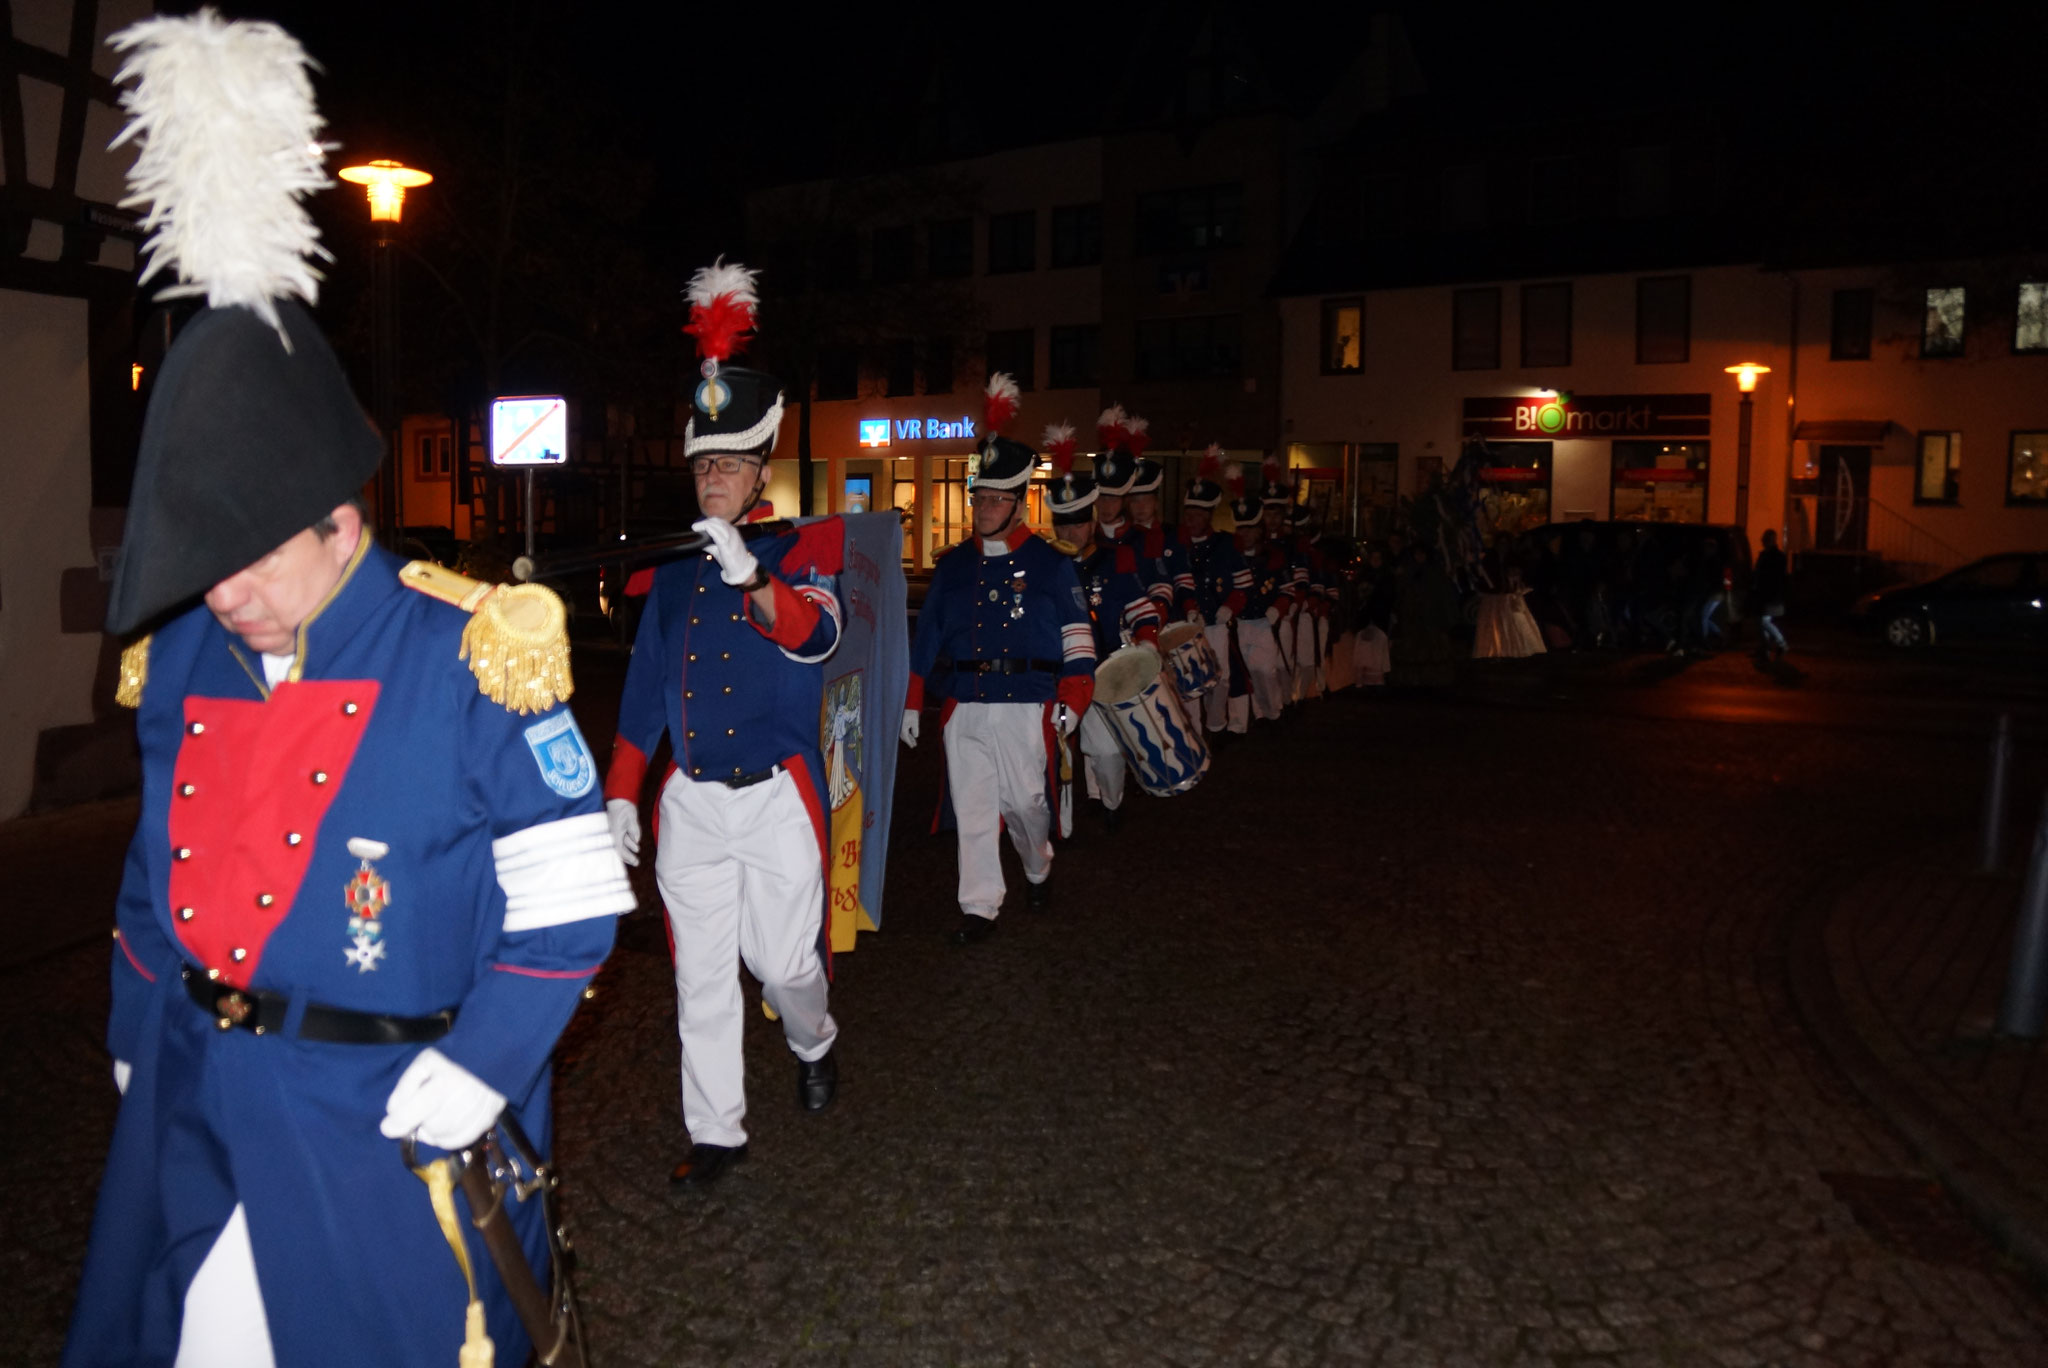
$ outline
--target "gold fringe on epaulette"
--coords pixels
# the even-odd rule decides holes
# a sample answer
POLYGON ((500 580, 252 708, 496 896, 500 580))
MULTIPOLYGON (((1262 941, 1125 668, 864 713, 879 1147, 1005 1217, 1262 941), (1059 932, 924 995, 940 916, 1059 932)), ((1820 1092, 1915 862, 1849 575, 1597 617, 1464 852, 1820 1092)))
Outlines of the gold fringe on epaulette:
POLYGON ((148 670, 148 656, 151 637, 146 635, 124 647, 119 661, 115 699, 119 706, 134 709, 141 706, 148 670))
POLYGON ((564 607, 558 596, 541 585, 525 584, 499 587, 476 608, 462 635, 461 651, 485 696, 517 713, 540 712, 570 698, 573 692, 564 607))

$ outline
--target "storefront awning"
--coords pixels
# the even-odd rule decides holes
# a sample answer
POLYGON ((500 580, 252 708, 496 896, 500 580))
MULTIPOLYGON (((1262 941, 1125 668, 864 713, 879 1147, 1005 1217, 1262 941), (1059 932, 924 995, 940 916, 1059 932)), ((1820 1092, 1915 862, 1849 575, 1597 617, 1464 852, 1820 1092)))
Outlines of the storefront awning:
POLYGON ((1889 420, 1844 420, 1801 421, 1795 427, 1794 440, 1873 445, 1883 444, 1892 424, 1889 420))

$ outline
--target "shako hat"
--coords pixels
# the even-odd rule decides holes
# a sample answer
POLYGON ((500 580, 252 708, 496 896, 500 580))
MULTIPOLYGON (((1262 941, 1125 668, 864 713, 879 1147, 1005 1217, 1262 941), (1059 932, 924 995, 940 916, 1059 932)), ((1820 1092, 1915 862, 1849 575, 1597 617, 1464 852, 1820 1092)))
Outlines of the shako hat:
POLYGON ((1224 482, 1231 496, 1230 508, 1234 520, 1240 527, 1257 522, 1260 515, 1260 502, 1248 493, 1244 473, 1239 465, 1234 462, 1227 467, 1224 482))
POLYGON ((1126 494, 1136 474, 1136 459, 1128 450, 1130 418, 1120 404, 1112 404, 1100 414, 1097 421, 1098 449, 1094 465, 1094 481, 1099 493, 1117 496, 1126 494))
POLYGON ((726 364, 754 335, 758 310, 757 273, 738 263, 726 263, 721 256, 712 266, 695 272, 686 290, 692 314, 683 330, 693 336, 700 359, 700 382, 693 395, 693 412, 684 429, 684 456, 723 452, 770 455, 775 447, 784 411, 784 390, 779 380, 764 372, 726 364))
POLYGON ((256 562, 360 492, 383 460, 384 444, 349 388, 338 361, 304 305, 316 302, 320 276, 310 259, 327 256, 301 198, 328 185, 322 129, 300 43, 273 23, 225 20, 209 9, 190 16, 146 18, 109 39, 126 60, 116 77, 130 121, 115 143, 137 142, 125 206, 146 205, 143 283, 168 270, 177 280, 160 298, 203 296, 207 305, 182 329, 163 361, 146 412, 120 558, 110 595, 107 631, 125 635, 256 562))
POLYGON ((985 388, 984 436, 969 477, 969 488, 1008 491, 1021 490, 1029 481, 1037 465, 1038 454, 1026 444, 1001 436, 1000 429, 1017 413, 1020 392, 1015 381, 1008 373, 998 372, 992 375, 985 388))
POLYGON ((1156 493, 1162 488, 1164 480, 1164 468, 1160 463, 1149 458, 1144 458, 1137 461, 1133 481, 1127 493, 1132 494, 1156 493))
POLYGON ((1284 506, 1293 504, 1293 488, 1287 477, 1285 468, 1276 456, 1268 455, 1262 465, 1263 481, 1258 501, 1265 506, 1284 506))
POLYGON ((1097 498, 1096 482, 1091 476, 1074 472, 1072 468, 1075 457, 1076 439, 1074 428, 1065 422, 1047 426, 1042 437, 1044 449, 1052 464, 1052 474, 1046 484, 1046 500, 1053 522, 1075 522, 1088 520, 1097 498))
POLYGON ((1184 508, 1188 507, 1213 510, 1223 498, 1224 490, 1216 481, 1221 471, 1223 449, 1218 444, 1211 444, 1205 451, 1197 470, 1196 478, 1190 483, 1183 495, 1182 502, 1184 508))

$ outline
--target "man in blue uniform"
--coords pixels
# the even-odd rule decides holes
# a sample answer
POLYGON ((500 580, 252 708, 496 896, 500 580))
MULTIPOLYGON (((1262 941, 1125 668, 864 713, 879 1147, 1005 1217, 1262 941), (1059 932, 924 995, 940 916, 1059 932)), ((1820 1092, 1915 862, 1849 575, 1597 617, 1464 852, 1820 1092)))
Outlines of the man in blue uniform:
MULTIPOLYGON (((593 759, 561 699, 570 691, 560 602, 538 587, 496 591, 474 616, 437 598, 479 601, 490 589, 378 550, 353 499, 383 455, 310 313, 310 279, 191 223, 192 233, 151 250, 212 303, 182 329, 154 381, 108 623, 117 635, 154 627, 123 654, 122 700, 136 707, 144 794, 117 904, 108 1043, 123 1093, 64 1362, 68 1364, 451 1365, 465 1342, 466 1282, 423 1185, 401 1162, 400 1137, 447 1150, 472 1143, 509 1110, 544 1153, 550 1141, 548 1056, 634 901, 604 826, 593 759)), ((229 25, 207 13, 129 30, 144 88, 135 106, 171 111, 143 131, 175 148, 190 183, 144 182, 158 209, 173 216, 236 170, 179 120, 180 80, 245 92, 303 76, 297 43, 270 25, 229 25), (236 60, 254 49, 270 63, 252 73, 236 60)), ((251 98, 236 127, 243 146, 279 159, 322 156, 305 118, 281 119, 278 100, 251 98)), ((502 1362, 521 1362, 529 1342, 482 1247, 469 1240, 480 1287, 471 1342, 487 1327, 502 1362)), ((547 1240, 539 1201, 507 1201, 529 1259, 545 1268, 547 1240)), ((145 145, 136 176, 162 169, 145 145)), ((290 192, 269 213, 302 213, 290 192)))
POLYGON ((1280 718, 1289 698, 1290 671, 1281 645, 1290 614, 1298 609, 1293 558, 1286 546, 1269 535, 1267 518, 1283 519, 1288 499, 1284 486, 1269 474, 1258 498, 1241 498, 1233 504, 1238 548, 1249 568, 1252 583, 1240 622, 1238 641, 1250 679, 1253 716, 1263 721, 1280 718))
MULTIPOLYGON (((1005 894, 998 840, 1006 829, 1024 867, 1027 905, 1039 910, 1049 905, 1058 738, 1071 736, 1091 700, 1096 653, 1093 632, 1073 563, 1025 525, 1023 496, 1038 459, 1029 446, 995 435, 999 424, 990 422, 970 484, 974 535, 941 557, 920 613, 911 653, 909 690, 902 730, 904 743, 915 747, 927 692, 940 702, 949 794, 958 832, 960 920, 952 938, 961 945, 979 942, 991 933, 1005 894)), ((1008 377, 999 375, 991 383, 991 411, 1008 377)))
MULTIPOLYGON (((1294 561, 1294 586, 1300 609, 1290 620, 1292 635, 1289 653, 1293 666, 1293 700, 1298 702, 1322 696, 1325 688, 1322 666, 1328 643, 1328 622, 1334 595, 1326 559, 1317 543, 1314 513, 1305 505, 1290 502, 1282 511, 1282 531, 1276 535, 1287 543, 1294 561)), ((1271 516, 1267 510, 1262 510, 1262 517, 1271 516)))
POLYGON ((1124 504, 1131 523, 1125 537, 1138 552, 1139 573, 1158 605, 1162 621, 1184 620, 1207 624, 1197 604, 1191 567, 1178 530, 1162 523, 1160 518, 1164 468, 1157 462, 1145 457, 1136 462, 1136 470, 1124 504))
MULTIPOLYGON (((740 963, 758 979, 796 1061, 798 1105, 815 1113, 834 1101, 837 1075, 823 943, 825 800, 819 725, 824 663, 838 644, 842 612, 837 592, 845 532, 837 517, 747 541, 738 529, 771 514, 761 499, 784 407, 780 385, 766 374, 727 366, 702 386, 684 437, 708 544, 702 553, 668 562, 654 572, 621 699, 619 732, 606 782, 607 807, 625 860, 637 863, 640 835, 637 807, 649 757, 666 731, 675 757, 661 788, 657 879, 669 918, 678 999, 683 1115, 692 1148, 670 1177, 688 1187, 708 1187, 747 1154, 740 963)), ((693 312, 701 316, 753 308, 753 273, 723 264, 692 279, 693 312)))
MULTIPOLYGON (((1159 610, 1140 573, 1139 555, 1129 542, 1099 543, 1093 507, 1097 497, 1091 476, 1071 473, 1072 449, 1062 452, 1054 445, 1053 476, 1045 490, 1057 547, 1072 556, 1088 608, 1098 662, 1131 643, 1156 644, 1160 623, 1159 610)), ((1123 751, 1100 706, 1091 705, 1082 717, 1078 737, 1086 764, 1090 790, 1104 804, 1106 829, 1113 833, 1120 827, 1127 765, 1123 751)))
POLYGON ((1221 449, 1211 446, 1183 497, 1182 528, 1197 608, 1206 622, 1205 636, 1219 663, 1225 664, 1228 677, 1204 695, 1204 726, 1209 733, 1248 731, 1251 695, 1245 673, 1230 664, 1239 653, 1233 650, 1234 623, 1244 612, 1252 585, 1250 568, 1232 538, 1213 532, 1212 515, 1225 491, 1216 481, 1221 463, 1221 449))

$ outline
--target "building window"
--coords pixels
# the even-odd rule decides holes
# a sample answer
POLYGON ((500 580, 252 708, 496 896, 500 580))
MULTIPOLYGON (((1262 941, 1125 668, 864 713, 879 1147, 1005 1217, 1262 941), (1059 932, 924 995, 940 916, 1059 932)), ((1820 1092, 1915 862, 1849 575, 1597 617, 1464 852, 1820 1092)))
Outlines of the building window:
POLYGON ((1703 442, 1627 441, 1612 442, 1612 517, 1618 521, 1671 522, 1702 524, 1707 521, 1706 501, 1709 483, 1709 445, 1703 442))
POLYGON ((858 397, 859 359, 857 350, 851 346, 837 345, 820 347, 817 353, 815 388, 818 401, 850 400, 858 397))
POLYGON ((1916 504, 1954 504, 1959 496, 1960 434, 1956 432, 1921 432, 1918 438, 1918 467, 1914 500, 1916 504))
POLYGON ((992 330, 986 334, 986 353, 987 369, 990 373, 1005 372, 1012 376, 1021 390, 1029 391, 1035 387, 1035 334, 1032 328, 1007 330, 992 330))
POLYGON ((1051 389, 1096 387, 1100 382, 1100 325, 1053 326, 1050 333, 1049 377, 1051 389))
POLYGON ((2027 282, 2019 285, 2016 304, 2016 316, 2013 349, 2016 353, 2048 352, 2048 282, 2027 282))
POLYGON ((1098 265, 1102 259, 1101 225, 1102 217, 1100 203, 1053 208, 1051 222, 1051 265, 1056 268, 1098 265))
POLYGON ((447 475, 451 473, 451 454, 452 440, 451 436, 443 434, 438 439, 438 474, 447 475))
POLYGON ((1869 289, 1841 289, 1833 291, 1830 346, 1830 360, 1869 360, 1871 355, 1874 292, 1869 289))
POLYGON ((1486 193, 1485 166, 1476 164, 1449 168, 1442 175, 1442 224, 1446 231, 1454 232, 1478 230, 1486 225, 1486 193))
POLYGON ((1455 290, 1453 296, 1454 370, 1485 370, 1500 368, 1501 291, 1496 287, 1455 290))
POLYGON ((1521 300, 1521 365, 1525 367, 1569 366, 1572 360, 1572 286, 1569 282, 1523 285, 1521 300))
POLYGON ((885 392, 890 398, 915 394, 916 348, 912 339, 892 339, 882 344, 881 367, 885 381, 885 392))
POLYGON ((970 276, 973 270, 972 220, 965 218, 934 221, 928 225, 928 273, 934 278, 958 278, 970 276))
POLYGON ((1239 183, 1144 193, 1137 200, 1137 240, 1139 253, 1150 254, 1242 246, 1243 235, 1243 190, 1239 183))
POLYGON ((422 434, 418 439, 418 454, 417 475, 422 478, 431 478, 435 473, 435 439, 433 435, 422 434))
POLYGON ((1565 156, 1537 158, 1530 165, 1529 220, 1532 224, 1558 224, 1577 218, 1580 201, 1584 193, 1579 157, 1565 156))
POLYGON ((1637 318, 1637 363, 1642 364, 1684 363, 1689 360, 1690 308, 1690 276, 1645 277, 1638 281, 1637 318))
POLYGON ((924 342, 924 391, 928 394, 950 394, 954 390, 957 365, 953 340, 948 337, 931 337, 924 342))
POLYGON ((2048 431, 2015 431, 2010 437, 2007 504, 2048 506, 2048 431))
POLYGON ((1024 210, 990 216, 988 222, 988 274, 1029 272, 1035 268, 1035 211, 1024 210))
POLYGON ((1136 332, 1136 379, 1143 380, 1195 379, 1236 376, 1241 370, 1240 320, 1237 314, 1139 321, 1136 332))
POLYGON ((1963 356, 1965 347, 1966 291, 1964 287, 1939 287, 1926 290, 1921 349, 1922 359, 1953 358, 1963 356))
POLYGON ((1670 208, 1670 150, 1666 146, 1627 148, 1621 155, 1619 170, 1616 207, 1618 215, 1625 218, 1651 217, 1668 213, 1670 208))
POLYGON ((1363 300, 1358 298, 1324 300, 1321 313, 1322 369, 1323 374, 1354 374, 1362 371, 1362 332, 1363 300))
POLYGON ((871 277, 876 284, 896 284, 908 281, 914 273, 914 232, 911 224, 876 229, 872 236, 871 277))

